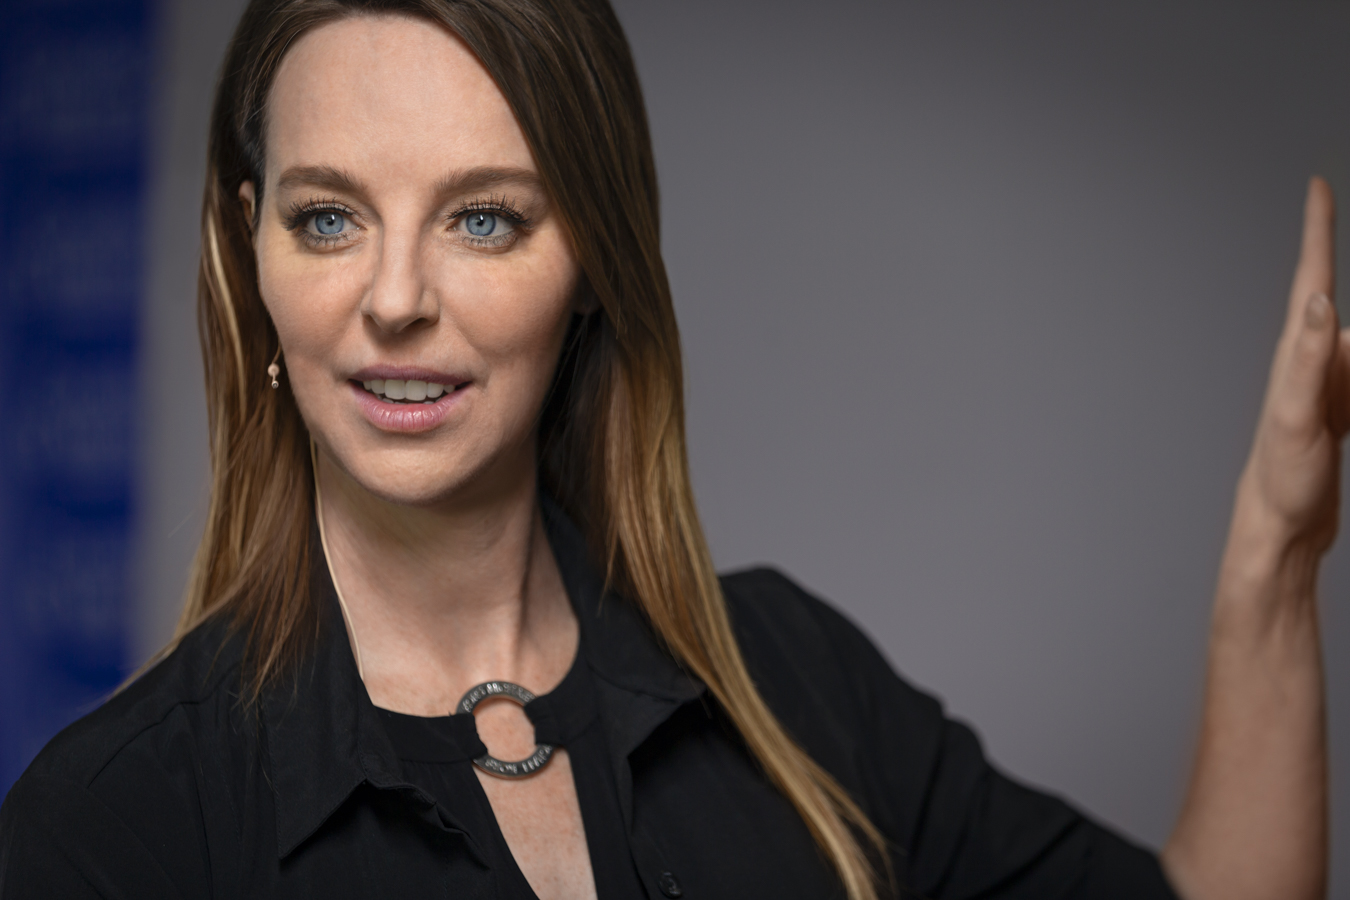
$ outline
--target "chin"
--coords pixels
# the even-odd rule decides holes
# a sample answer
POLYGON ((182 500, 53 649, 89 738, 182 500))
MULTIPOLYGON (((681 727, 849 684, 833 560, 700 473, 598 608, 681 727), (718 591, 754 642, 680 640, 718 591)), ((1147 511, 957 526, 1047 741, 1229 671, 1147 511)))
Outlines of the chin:
POLYGON ((365 491, 388 504, 409 507, 431 508, 450 501, 464 493, 464 481, 450 476, 443 478, 425 478, 415 483, 390 479, 366 479, 357 482, 365 491))
POLYGON ((387 503, 402 506, 427 508, 449 503, 473 503, 480 498, 500 495, 519 488, 522 479, 531 479, 534 469, 533 454, 523 458, 520 453, 488 452, 467 452, 463 449, 424 445, 419 447, 335 455, 336 461, 355 487, 387 503))

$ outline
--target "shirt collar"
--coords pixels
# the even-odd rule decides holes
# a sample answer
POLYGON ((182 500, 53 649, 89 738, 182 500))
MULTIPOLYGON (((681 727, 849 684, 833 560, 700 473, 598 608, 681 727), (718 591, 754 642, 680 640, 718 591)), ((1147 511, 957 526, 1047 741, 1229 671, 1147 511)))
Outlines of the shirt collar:
POLYGON ((625 826, 631 827, 633 819, 632 780, 628 757, 680 707, 704 694, 705 684, 680 667, 663 648, 635 603, 608 591, 590 561, 587 545, 575 526, 549 497, 540 495, 545 525, 564 583, 579 620, 582 650, 593 673, 600 715, 625 826))
MULTIPOLYGON (((264 693, 262 705, 270 779, 276 800, 278 857, 286 857, 328 819, 357 787, 363 784, 407 793, 428 819, 438 819, 434 800, 401 778, 401 766, 357 670, 327 567, 321 555, 311 570, 311 595, 318 607, 318 631, 309 653, 286 677, 278 678, 264 693)), ((437 822, 443 826, 463 832, 454 822, 437 822)))
MULTIPOLYGON (((358 673, 325 559, 318 551, 311 571, 311 594, 318 607, 319 630, 309 652, 287 677, 277 679, 263 694, 261 714, 265 730, 269 775, 275 794, 278 856, 287 856, 318 829, 361 784, 406 794, 424 817, 440 827, 465 834, 472 851, 482 859, 471 837, 422 791, 403 780, 399 760, 358 673)), ((625 819, 632 814, 627 774, 627 756, 678 708, 704 692, 704 685, 681 668, 661 646, 636 605, 608 591, 590 563, 588 549, 579 531, 552 500, 541 494, 545 528, 566 589, 580 623, 582 652, 597 678, 597 696, 611 756, 615 764, 625 819)))
POLYGON ((682 703, 700 695, 704 689, 703 684, 681 668, 661 646, 641 612, 633 602, 604 589, 604 583, 591 563, 589 550, 581 533, 555 502, 545 495, 540 496, 546 531, 566 589, 579 620, 583 651, 594 673, 614 685, 633 692, 682 703))

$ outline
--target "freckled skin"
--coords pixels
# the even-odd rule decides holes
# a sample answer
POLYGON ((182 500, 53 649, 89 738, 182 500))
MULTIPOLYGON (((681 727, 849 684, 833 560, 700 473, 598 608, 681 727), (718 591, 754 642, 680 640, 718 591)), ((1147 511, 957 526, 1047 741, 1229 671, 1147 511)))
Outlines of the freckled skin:
MULTIPOLYGON (((505 99, 480 64, 456 37, 432 24, 407 18, 358 16, 322 26, 296 41, 281 64, 269 98, 264 191, 245 183, 239 196, 248 209, 259 206, 255 242, 261 293, 284 347, 283 372, 316 443, 330 562, 348 608, 348 626, 369 693, 378 706, 418 715, 446 715, 470 685, 495 678, 518 681, 540 694, 557 686, 576 652, 578 628, 535 512, 535 425, 572 315, 590 311, 579 295, 580 271, 563 227, 543 191, 527 179, 483 190, 439 192, 448 175, 484 167, 537 172, 531 153, 505 99), (446 420, 422 434, 394 433, 370 421, 351 382, 355 372, 378 365, 415 366, 470 379, 446 420), (501 242, 486 245, 452 214, 467 202, 504 201, 530 219, 501 242), (344 172, 355 185, 283 183, 283 175, 307 166, 344 172), (341 224, 327 214, 319 231, 314 203, 341 210, 341 224)), ((560 749, 546 768, 529 778, 507 781, 480 773, 480 780, 522 872, 543 900, 590 900, 596 893, 567 751, 560 749)), ((483 740, 499 758, 521 759, 533 749, 532 729, 518 706, 486 703, 478 719, 483 740)))
POLYGON ((400 503, 431 502, 459 489, 529 439, 572 310, 579 270, 557 216, 543 215, 528 235, 504 252, 486 252, 446 237, 445 209, 430 187, 449 172, 479 166, 512 166, 534 171, 532 156, 508 106, 488 75, 458 42, 430 24, 363 18, 324 27, 298 42, 283 61, 269 102, 267 187, 257 237, 260 288, 285 348, 285 370, 308 424, 341 467, 375 493, 400 503), (351 372, 375 362, 425 363, 474 378, 459 422, 419 441, 391 440, 362 421, 345 397, 351 372), (331 196, 365 213, 357 239, 317 252, 286 230, 284 217, 293 203, 331 196), (339 168, 361 179, 365 197, 307 188, 278 191, 275 181, 288 166, 320 164, 339 168), (443 57, 456 52, 453 69, 443 57))

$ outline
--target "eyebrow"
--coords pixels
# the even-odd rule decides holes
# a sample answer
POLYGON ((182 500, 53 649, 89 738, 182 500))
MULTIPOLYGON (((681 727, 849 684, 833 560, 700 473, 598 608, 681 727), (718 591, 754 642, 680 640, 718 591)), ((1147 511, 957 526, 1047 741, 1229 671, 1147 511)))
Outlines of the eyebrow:
POLYGON ((353 194, 365 194, 364 186, 359 180, 343 170, 329 166, 296 166, 286 169, 281 175, 278 181, 278 190, 286 190, 299 187, 316 187, 353 194))
MULTIPOLYGON (((435 188, 437 196, 443 197, 510 185, 542 192, 542 181, 536 172, 524 168, 480 166, 451 172, 437 182, 435 188)), ((354 176, 342 169, 324 165, 311 166, 296 166, 286 169, 278 179, 278 190, 287 190, 299 187, 311 187, 358 195, 366 195, 365 186, 354 176)))
POLYGON ((531 189, 542 192, 542 182, 538 174, 530 170, 516 167, 476 167, 469 169, 453 171, 439 181, 436 186, 438 196, 450 196, 508 185, 531 189))

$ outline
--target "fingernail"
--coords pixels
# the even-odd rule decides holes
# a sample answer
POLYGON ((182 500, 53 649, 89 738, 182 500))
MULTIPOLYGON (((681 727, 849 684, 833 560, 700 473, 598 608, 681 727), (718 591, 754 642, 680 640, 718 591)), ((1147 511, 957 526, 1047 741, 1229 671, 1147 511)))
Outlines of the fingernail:
POLYGON ((1331 313, 1329 298, 1324 293, 1317 293, 1310 298, 1305 311, 1305 321, 1309 328, 1320 329, 1326 325, 1331 313))

